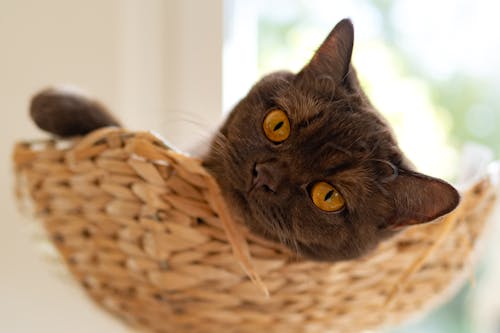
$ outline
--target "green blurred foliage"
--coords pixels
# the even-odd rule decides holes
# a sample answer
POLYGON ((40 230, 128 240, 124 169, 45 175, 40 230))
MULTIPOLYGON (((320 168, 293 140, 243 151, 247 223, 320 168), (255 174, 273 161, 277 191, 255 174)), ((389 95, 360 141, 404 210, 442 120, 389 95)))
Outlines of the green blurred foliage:
POLYGON ((418 77, 424 80, 430 89, 434 104, 442 110, 449 110, 452 126, 450 136, 451 143, 458 148, 466 142, 471 141, 483 144, 493 149, 496 156, 500 156, 500 132, 495 128, 487 133, 480 130, 480 126, 476 126, 476 131, 470 125, 471 120, 478 119, 486 113, 488 117, 483 121, 495 126, 500 123, 500 109, 500 97, 497 91, 498 82, 492 79, 483 78, 479 76, 474 77, 461 72, 460 68, 451 78, 444 80, 438 80, 420 64, 418 55, 405 52, 398 48, 397 27, 389 17, 396 0, 374 0, 370 3, 375 6, 381 18, 383 34, 382 38, 403 65, 407 75, 418 77), (480 110, 486 108, 490 111, 474 114, 477 106, 484 106, 480 110))

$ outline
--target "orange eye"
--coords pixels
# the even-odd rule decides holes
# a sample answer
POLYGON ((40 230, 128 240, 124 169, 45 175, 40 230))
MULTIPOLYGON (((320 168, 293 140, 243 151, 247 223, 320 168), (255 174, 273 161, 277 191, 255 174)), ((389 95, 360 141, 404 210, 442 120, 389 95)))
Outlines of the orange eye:
POLYGON ((283 142, 289 137, 290 133, 290 125, 289 120, 285 112, 278 109, 276 109, 269 112, 264 119, 263 124, 263 129, 266 136, 270 141, 277 143, 283 142))
POLYGON ((344 199, 340 193, 331 185, 325 182, 319 182, 314 184, 310 192, 311 197, 314 204, 320 209, 324 211, 331 212, 335 212, 340 210, 344 207, 345 203, 344 199))

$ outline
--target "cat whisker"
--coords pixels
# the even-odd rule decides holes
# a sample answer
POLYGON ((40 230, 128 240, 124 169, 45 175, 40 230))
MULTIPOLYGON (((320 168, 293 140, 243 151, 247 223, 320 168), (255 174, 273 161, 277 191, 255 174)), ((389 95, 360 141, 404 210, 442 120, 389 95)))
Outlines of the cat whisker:
POLYGON ((394 164, 389 161, 380 159, 370 159, 369 161, 377 162, 382 163, 390 168, 392 172, 389 176, 380 180, 381 182, 386 183, 393 181, 399 174, 399 170, 394 164))

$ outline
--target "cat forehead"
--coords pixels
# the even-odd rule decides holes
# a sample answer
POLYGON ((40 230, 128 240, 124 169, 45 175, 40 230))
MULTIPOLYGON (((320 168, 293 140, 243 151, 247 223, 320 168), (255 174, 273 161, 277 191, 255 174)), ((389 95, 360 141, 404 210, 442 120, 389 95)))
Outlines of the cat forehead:
MULTIPOLYGON (((295 81, 296 75, 289 72, 274 72, 262 78, 253 88, 250 92, 247 99, 254 107, 264 107, 265 111, 275 108, 279 108, 286 112, 292 120, 300 122, 308 119, 316 114, 320 110, 326 107, 324 99, 307 90, 303 86, 297 85, 295 81)), ((333 99, 334 90, 332 93, 331 99, 333 99)))
POLYGON ((302 91, 292 86, 274 98, 274 103, 288 113, 289 117, 296 123, 306 122, 315 117, 319 112, 332 107, 332 106, 316 97, 302 91))

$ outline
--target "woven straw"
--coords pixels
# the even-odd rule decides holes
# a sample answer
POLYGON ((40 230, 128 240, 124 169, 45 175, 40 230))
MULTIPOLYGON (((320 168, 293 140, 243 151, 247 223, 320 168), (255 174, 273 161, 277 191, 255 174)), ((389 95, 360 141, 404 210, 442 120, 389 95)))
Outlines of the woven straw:
POLYGON ((284 248, 250 234, 240 225, 233 222, 215 182, 201 166, 199 161, 169 149, 163 142, 150 133, 135 133, 115 128, 105 128, 78 139, 64 143, 53 141, 19 143, 15 148, 14 158, 19 190, 33 199, 36 216, 42 220, 47 231, 71 272, 96 302, 134 327, 155 332, 357 332, 397 323, 418 311, 444 300, 446 292, 470 265, 473 250, 495 198, 491 181, 485 177, 464 193, 459 208, 439 222, 409 228, 381 245, 369 256, 358 260, 332 264, 307 261, 295 257, 284 248))

